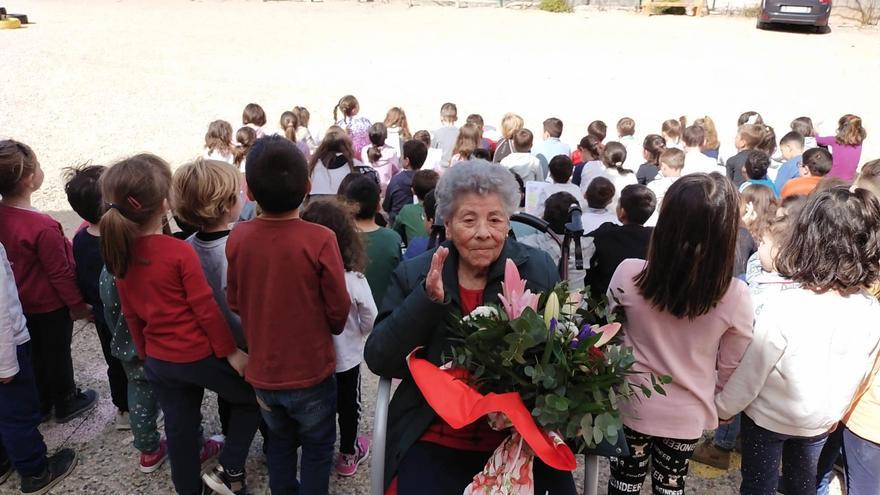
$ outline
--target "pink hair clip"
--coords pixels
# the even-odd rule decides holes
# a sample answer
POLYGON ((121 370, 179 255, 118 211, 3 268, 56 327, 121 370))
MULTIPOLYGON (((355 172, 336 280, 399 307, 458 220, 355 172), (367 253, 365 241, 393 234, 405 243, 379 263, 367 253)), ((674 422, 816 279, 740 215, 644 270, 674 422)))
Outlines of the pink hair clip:
POLYGON ((142 209, 142 205, 133 197, 128 195, 127 199, 128 203, 136 210, 142 209))

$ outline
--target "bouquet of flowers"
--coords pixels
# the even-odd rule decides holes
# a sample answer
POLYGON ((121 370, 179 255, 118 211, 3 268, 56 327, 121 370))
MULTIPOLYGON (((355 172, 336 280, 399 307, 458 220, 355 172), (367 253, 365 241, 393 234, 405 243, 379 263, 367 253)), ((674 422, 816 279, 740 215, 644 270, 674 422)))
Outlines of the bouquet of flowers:
POLYGON ((500 299, 503 304, 482 306, 456 321, 454 345, 446 367, 447 379, 458 383, 420 383, 421 372, 413 374, 424 394, 435 411, 451 425, 458 428, 487 414, 494 429, 513 427, 513 433, 499 448, 464 494, 529 494, 533 492, 531 469, 535 454, 555 469, 574 470, 576 466, 569 444, 578 444, 578 450, 594 447, 605 439, 613 445, 617 442, 622 426, 618 403, 636 398, 638 392, 649 398, 653 392, 665 394, 663 385, 672 382, 669 376, 650 376, 650 384, 633 385, 628 380, 635 360, 632 349, 622 344, 620 314, 610 310, 606 296, 591 297, 588 290, 570 293, 563 282, 547 294, 532 294, 525 286, 514 263, 508 259, 500 299), (448 400, 432 400, 431 396, 449 398, 451 393, 460 398, 460 403, 448 400), (436 391, 446 385, 457 388, 446 388, 441 394, 436 391))

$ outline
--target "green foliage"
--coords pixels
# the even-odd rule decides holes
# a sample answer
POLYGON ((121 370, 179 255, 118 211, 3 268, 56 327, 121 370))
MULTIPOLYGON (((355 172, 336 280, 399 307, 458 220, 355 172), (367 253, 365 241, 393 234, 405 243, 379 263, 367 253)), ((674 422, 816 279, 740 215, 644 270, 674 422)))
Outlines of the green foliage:
MULTIPOLYGON (((631 348, 624 346, 621 332, 599 350, 595 345, 601 336, 582 330, 586 327, 620 321, 623 312, 610 311, 606 297, 592 297, 587 289, 582 293, 583 301, 577 309, 571 304, 564 305, 558 323, 551 333, 539 312, 528 309, 511 322, 500 307, 494 307, 496 312, 488 316, 470 316, 458 320, 453 327, 454 332, 451 362, 471 372, 471 384, 482 393, 518 392, 538 425, 546 430, 559 432, 565 439, 574 441, 582 447, 593 447, 604 440, 616 443, 622 423, 618 407, 621 402, 634 399, 639 394, 647 398, 654 393, 665 395, 663 385, 672 382, 670 377, 649 375, 649 380, 639 380, 639 384, 630 383, 628 379, 637 373, 631 369, 636 360, 631 348)), ((569 299, 567 287, 561 285, 554 289, 561 302, 569 299)), ((541 296, 540 307, 545 305, 548 295, 541 296)))
POLYGON ((542 11, 558 13, 568 13, 573 11, 567 0, 541 0, 538 7, 542 11))

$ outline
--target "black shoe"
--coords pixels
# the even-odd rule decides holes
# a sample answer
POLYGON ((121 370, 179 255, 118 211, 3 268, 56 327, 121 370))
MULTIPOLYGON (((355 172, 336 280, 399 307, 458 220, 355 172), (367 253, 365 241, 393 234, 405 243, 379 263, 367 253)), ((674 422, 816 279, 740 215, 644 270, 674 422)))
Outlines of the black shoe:
POLYGON ((63 449, 48 458, 48 463, 42 474, 36 476, 22 477, 21 484, 21 493, 24 495, 42 495, 48 492, 70 474, 73 470, 77 463, 77 456, 74 450, 70 449, 63 449))
POLYGON ((249 495, 247 488, 244 470, 240 473, 231 473, 226 471, 219 463, 212 471, 203 475, 202 477, 204 484, 217 494, 222 495, 249 495))
POLYGON ((56 422, 62 424, 70 421, 79 417, 94 407, 97 403, 98 395, 94 390, 88 389, 84 391, 77 390, 76 394, 63 404, 56 406, 55 411, 56 422))
POLYGON ((10 476, 13 472, 13 468, 10 459, 5 459, 0 465, 0 484, 4 483, 10 476))
POLYGON ((52 411, 53 413, 52 407, 49 407, 48 410, 41 410, 40 413, 41 419, 40 423, 42 424, 47 423, 52 419, 52 411))

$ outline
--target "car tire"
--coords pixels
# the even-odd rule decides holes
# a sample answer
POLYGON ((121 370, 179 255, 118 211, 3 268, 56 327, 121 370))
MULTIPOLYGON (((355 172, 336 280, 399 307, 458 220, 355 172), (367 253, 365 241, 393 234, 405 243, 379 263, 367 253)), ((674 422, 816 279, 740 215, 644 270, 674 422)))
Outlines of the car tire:
POLYGON ((766 30, 768 27, 768 23, 758 20, 756 23, 756 28, 759 30, 766 30))

